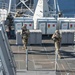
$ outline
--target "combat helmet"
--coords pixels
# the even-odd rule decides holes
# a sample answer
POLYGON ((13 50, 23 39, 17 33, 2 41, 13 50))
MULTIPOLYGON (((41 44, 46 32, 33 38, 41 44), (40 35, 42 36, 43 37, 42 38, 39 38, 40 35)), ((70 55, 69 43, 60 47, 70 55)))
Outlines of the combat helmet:
POLYGON ((26 27, 26 25, 23 25, 22 29, 24 30, 28 29, 26 27))

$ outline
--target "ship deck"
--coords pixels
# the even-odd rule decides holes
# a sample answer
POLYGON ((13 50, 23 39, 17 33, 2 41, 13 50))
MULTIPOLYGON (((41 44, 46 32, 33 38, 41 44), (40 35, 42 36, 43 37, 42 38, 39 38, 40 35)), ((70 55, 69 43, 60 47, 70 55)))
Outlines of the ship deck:
POLYGON ((55 68, 55 49, 53 41, 48 37, 50 36, 44 36, 44 38, 42 40, 42 44, 40 45, 29 45, 27 46, 28 54, 28 65, 26 60, 27 58, 26 50, 22 50, 22 45, 16 45, 16 40, 14 39, 9 39, 9 42, 10 44, 15 58, 17 71, 17 75, 53 75, 51 74, 56 75, 75 75, 75 51, 74 44, 65 45, 61 45, 60 52, 62 58, 57 60, 57 71, 55 68), (28 67, 28 68, 26 67, 27 65, 28 67))

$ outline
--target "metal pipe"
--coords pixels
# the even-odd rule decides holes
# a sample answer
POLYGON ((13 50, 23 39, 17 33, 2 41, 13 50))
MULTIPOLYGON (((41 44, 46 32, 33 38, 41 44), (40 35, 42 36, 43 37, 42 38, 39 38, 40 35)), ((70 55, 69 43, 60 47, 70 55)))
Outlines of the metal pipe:
POLYGON ((20 4, 22 3, 20 1, 16 6, 16 7, 20 4))
POLYGON ((57 9, 59 13, 60 11, 59 5, 57 0, 57 9))
POLYGON ((59 51, 55 50, 55 71, 57 71, 57 64, 58 56, 58 52, 59 51))
POLYGON ((57 0, 54 0, 54 5, 55 13, 56 15, 56 8, 57 0))
POLYGON ((28 70, 28 49, 26 49, 26 70, 28 70))
POLYGON ((25 3, 24 1, 20 1, 33 13, 34 13, 25 3))
POLYGON ((9 4, 8 13, 9 15, 11 8, 11 0, 9 0, 9 4))

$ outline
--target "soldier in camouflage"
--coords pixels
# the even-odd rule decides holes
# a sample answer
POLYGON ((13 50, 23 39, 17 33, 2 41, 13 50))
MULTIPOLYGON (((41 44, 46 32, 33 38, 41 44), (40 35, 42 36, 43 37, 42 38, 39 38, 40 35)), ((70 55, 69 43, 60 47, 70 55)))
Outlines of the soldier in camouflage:
POLYGON ((23 49, 27 49, 28 38, 29 36, 29 31, 26 27, 25 24, 22 28, 22 39, 23 45, 23 49))
POLYGON ((58 57, 61 58, 59 50, 60 48, 61 42, 61 38, 59 30, 56 30, 52 37, 53 40, 55 44, 55 48, 58 54, 58 57))

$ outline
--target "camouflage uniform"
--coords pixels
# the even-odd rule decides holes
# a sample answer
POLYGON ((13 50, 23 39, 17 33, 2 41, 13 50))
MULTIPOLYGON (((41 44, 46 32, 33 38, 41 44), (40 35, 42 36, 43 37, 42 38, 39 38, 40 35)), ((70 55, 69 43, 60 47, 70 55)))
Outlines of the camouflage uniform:
POLYGON ((55 48, 58 54, 59 58, 61 58, 60 55, 59 48, 60 50, 61 41, 61 37, 59 31, 60 30, 56 30, 52 37, 52 39, 53 39, 55 44, 55 48))
POLYGON ((17 11, 17 14, 16 12, 15 17, 22 17, 23 12, 19 11, 17 11))
POLYGON ((9 30, 9 35, 8 36, 9 38, 12 37, 12 32, 11 34, 12 27, 10 27, 14 25, 14 19, 11 13, 9 13, 6 19, 8 28, 9 30))
POLYGON ((29 34, 29 30, 25 28, 27 27, 25 26, 23 26, 22 29, 22 38, 23 46, 24 48, 22 49, 27 49, 27 46, 29 34))

